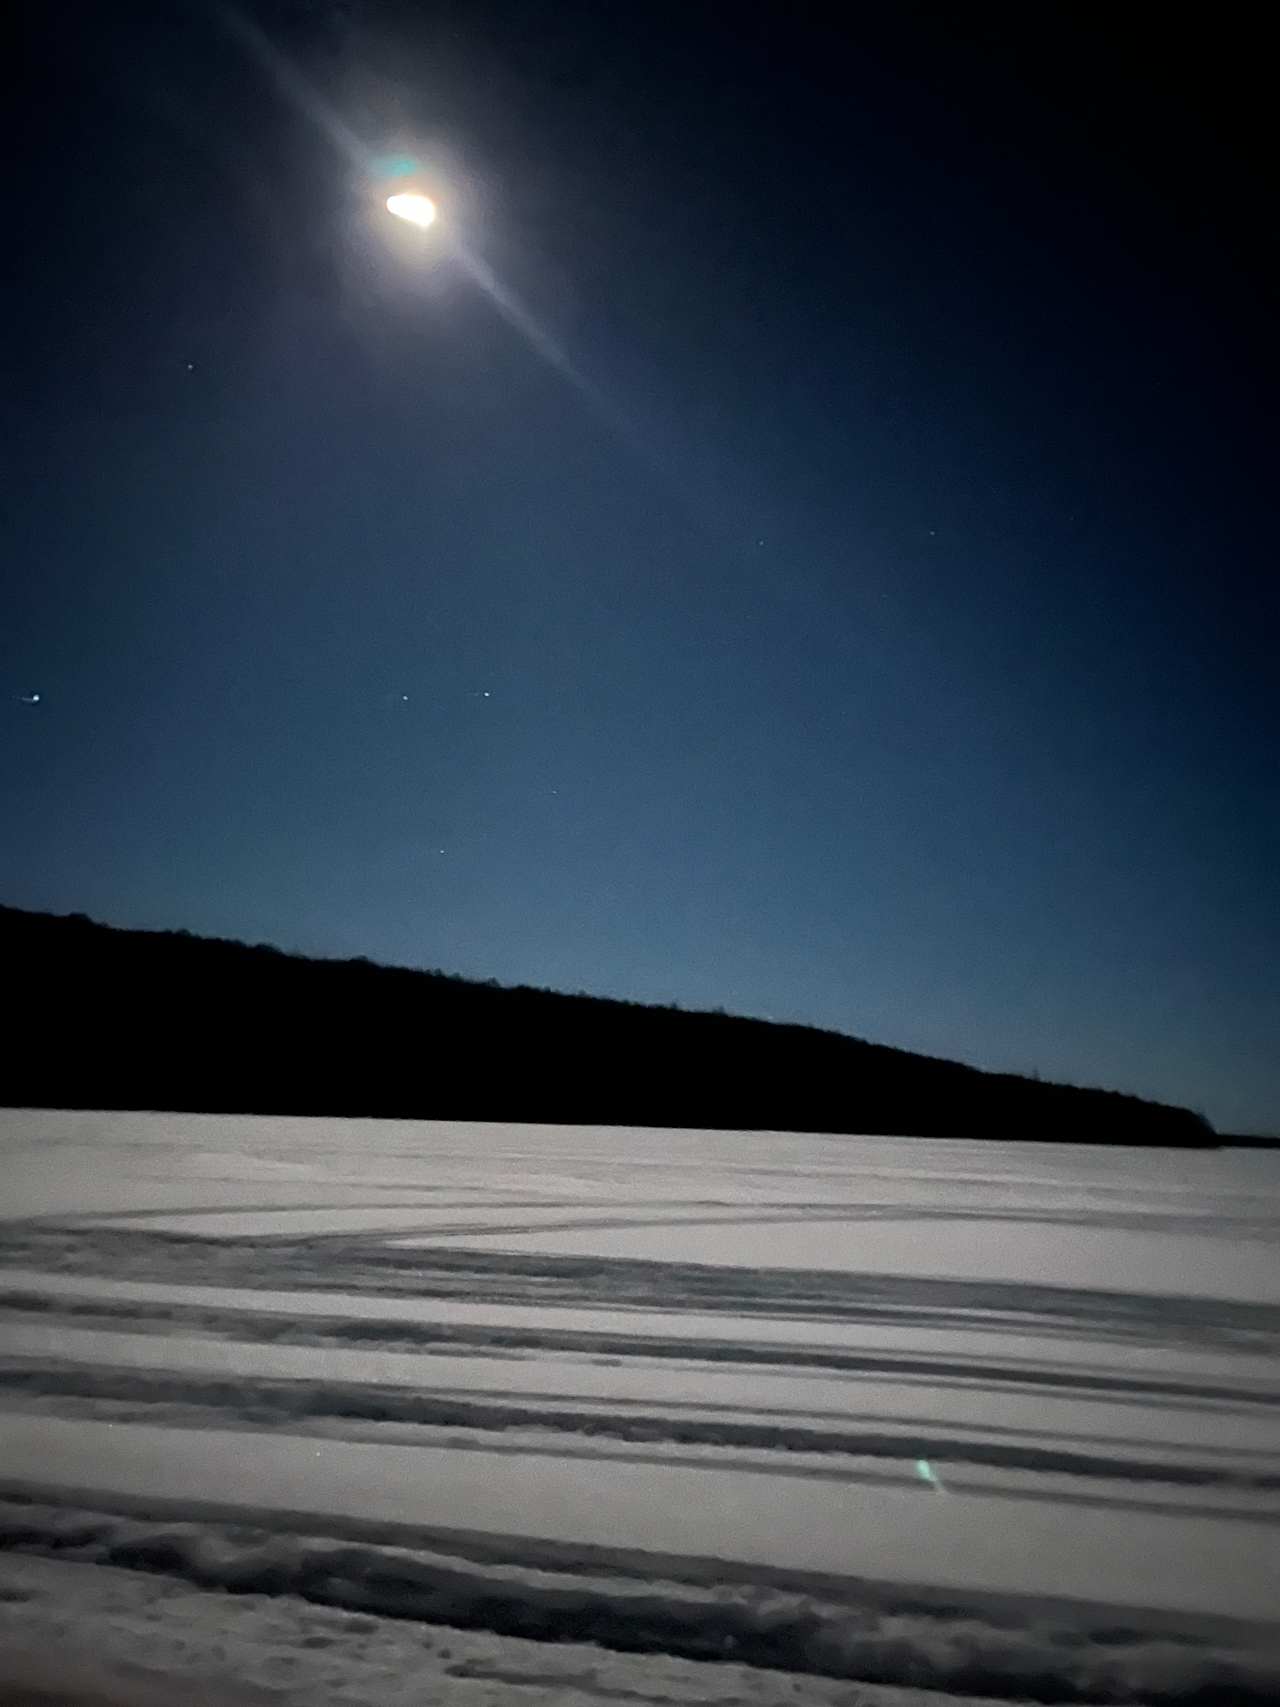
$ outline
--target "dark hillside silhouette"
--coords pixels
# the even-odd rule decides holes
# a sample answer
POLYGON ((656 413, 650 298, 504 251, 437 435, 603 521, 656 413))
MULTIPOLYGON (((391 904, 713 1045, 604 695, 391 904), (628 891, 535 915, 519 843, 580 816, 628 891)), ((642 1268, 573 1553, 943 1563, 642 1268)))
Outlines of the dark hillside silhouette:
POLYGON ((0 1099, 8 1105, 415 1117, 1035 1139, 1197 1146, 1216 1142, 1209 1123, 1190 1111, 1124 1095, 986 1072, 809 1027, 486 983, 360 961, 313 960, 258 946, 175 933, 118 930, 87 920, 0 908, 0 958, 8 1000, 0 1065, 0 1099))

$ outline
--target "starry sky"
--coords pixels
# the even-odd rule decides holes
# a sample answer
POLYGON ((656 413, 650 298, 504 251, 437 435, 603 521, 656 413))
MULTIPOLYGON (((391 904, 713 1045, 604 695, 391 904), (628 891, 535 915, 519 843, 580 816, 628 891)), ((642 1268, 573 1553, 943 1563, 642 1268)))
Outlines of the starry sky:
POLYGON ((808 1021, 912 1049, 1186 1102, 1228 1131, 1280 1126, 1280 918, 1274 511, 1266 495, 1268 183, 1263 174, 1264 56, 1239 31, 1180 38, 1165 9, 852 7, 836 26, 804 4, 614 6, 268 1, 45 5, 19 4, 20 97, 9 112, 8 227, 20 262, 3 288, 8 402, 0 631, 0 900, 551 987, 808 1021), (385 214, 388 162, 408 159, 442 211, 429 234, 385 214))

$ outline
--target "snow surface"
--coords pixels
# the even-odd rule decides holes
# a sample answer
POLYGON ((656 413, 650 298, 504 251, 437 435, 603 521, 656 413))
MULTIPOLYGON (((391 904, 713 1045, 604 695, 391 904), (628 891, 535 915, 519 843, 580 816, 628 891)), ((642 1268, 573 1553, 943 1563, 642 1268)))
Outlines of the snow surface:
POLYGON ((74 1700, 115 1683, 142 1702, 150 1673, 181 1679, 185 1699, 363 1702, 583 1700, 904 1703, 925 1690, 1009 1700, 1260 1702, 1280 1691, 1280 1346, 1280 1163, 1259 1152, 1184 1153, 804 1135, 11 1111, 0 1115, 0 1678, 39 1675, 54 1642, 74 1700))

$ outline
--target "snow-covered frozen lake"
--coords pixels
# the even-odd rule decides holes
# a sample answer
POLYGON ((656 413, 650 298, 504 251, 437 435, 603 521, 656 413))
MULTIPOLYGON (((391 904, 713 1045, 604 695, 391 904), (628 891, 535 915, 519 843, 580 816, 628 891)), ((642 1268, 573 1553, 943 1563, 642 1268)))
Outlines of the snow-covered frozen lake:
POLYGON ((1272 1701, 1280 1686, 1280 1157, 1256 1151, 1178 1152, 779 1134, 9 1111, 0 1114, 0 1647, 75 1632, 135 1668, 142 1634, 158 1668, 302 1703, 419 1700, 493 1700, 838 1701, 852 1679, 886 1707, 928 1689, 976 1698, 1093 1701, 1272 1701))

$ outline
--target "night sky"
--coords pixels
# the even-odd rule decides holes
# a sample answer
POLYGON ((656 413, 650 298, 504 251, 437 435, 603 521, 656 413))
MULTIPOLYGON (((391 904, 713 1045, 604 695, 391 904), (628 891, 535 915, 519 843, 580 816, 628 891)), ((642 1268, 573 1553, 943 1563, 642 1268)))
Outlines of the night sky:
POLYGON ((1187 1102, 1226 1130, 1273 1130, 1280 1121, 1280 834, 1274 658, 1280 626, 1266 424, 1274 394, 1265 284, 1276 185, 1263 177, 1266 57, 1228 8, 1183 39, 1167 8, 852 7, 837 29, 800 5, 246 4, 239 25, 213 4, 34 4, 18 5, 20 94, 8 117, 4 550, 0 618, 0 901, 541 985, 813 1022, 917 1050, 1187 1102), (408 156, 442 216, 426 234, 389 218, 381 172, 408 156))

